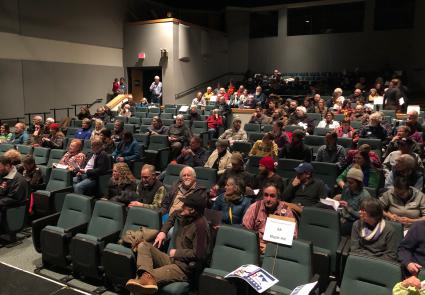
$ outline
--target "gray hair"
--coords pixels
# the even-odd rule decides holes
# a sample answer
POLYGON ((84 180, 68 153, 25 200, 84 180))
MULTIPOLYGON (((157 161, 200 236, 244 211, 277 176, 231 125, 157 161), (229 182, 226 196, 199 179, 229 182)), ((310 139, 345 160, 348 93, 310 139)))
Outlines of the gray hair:
POLYGON ((181 170, 179 175, 180 179, 182 179, 184 171, 189 170, 190 174, 191 172, 192 177, 196 179, 196 174, 195 170, 191 167, 190 166, 186 166, 181 170))
POLYGON ((176 117, 176 119, 183 119, 184 121, 184 117, 183 114, 178 114, 176 117))
POLYGON ((155 175, 156 171, 156 170, 155 166, 149 164, 145 164, 144 166, 143 164, 142 171, 146 169, 149 170, 150 173, 154 175, 155 175))
POLYGON ((402 154, 398 159, 398 160, 403 162, 409 170, 410 169, 414 169, 416 166, 416 161, 411 155, 407 154, 402 154))

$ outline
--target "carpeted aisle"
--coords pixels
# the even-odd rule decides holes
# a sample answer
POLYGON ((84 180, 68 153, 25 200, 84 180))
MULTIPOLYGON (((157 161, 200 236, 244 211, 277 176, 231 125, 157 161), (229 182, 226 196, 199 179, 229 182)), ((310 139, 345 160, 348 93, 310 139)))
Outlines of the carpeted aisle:
MULTIPOLYGON (((41 295, 54 294, 62 295, 66 294, 70 295, 85 294, 89 293, 82 293, 67 287, 60 283, 35 275, 34 270, 41 265, 41 254, 37 253, 33 246, 31 237, 22 240, 22 243, 9 248, 5 247, 0 248, 0 295, 13 295, 17 294, 24 295, 41 295)), ((78 280, 74 279, 70 282, 74 288, 82 290, 93 291, 99 286, 94 286, 78 280)), ((57 273, 49 270, 43 269, 41 274, 48 274, 48 276, 58 280, 66 275, 63 273, 57 273)), ((107 291, 101 295, 112 295, 117 293, 107 291)))

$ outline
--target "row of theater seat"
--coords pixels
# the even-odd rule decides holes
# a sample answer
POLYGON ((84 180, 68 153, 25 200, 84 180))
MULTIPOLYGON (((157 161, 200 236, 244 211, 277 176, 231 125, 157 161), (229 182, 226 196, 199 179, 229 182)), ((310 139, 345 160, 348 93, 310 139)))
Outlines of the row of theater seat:
MULTIPOLYGON (((278 278, 280 282, 270 290, 268 294, 288 294, 297 286, 315 280, 319 280, 319 287, 322 292, 326 289, 326 294, 334 294, 335 282, 329 282, 329 275, 336 276, 337 280, 342 281, 341 294, 380 294, 384 288, 386 295, 401 278, 401 270, 399 265, 381 260, 352 256, 349 252, 349 242, 340 236, 340 222, 337 212, 316 208, 305 208, 299 223, 299 236, 292 246, 277 245, 269 242, 265 255, 261 258, 258 251, 258 237, 256 233, 237 227, 223 225, 219 228, 213 249, 210 264, 187 282, 174 283, 164 286, 161 291, 162 294, 188 294, 191 288, 197 287, 200 294, 237 294, 237 283, 223 279, 225 275, 240 266, 246 264, 260 265, 278 278), (351 289, 356 282, 356 288, 351 289)), ((162 227, 159 212, 150 209, 135 207, 130 208, 126 216, 123 206, 114 202, 96 201, 84 195, 67 194, 61 212, 33 222, 33 240, 35 249, 41 253, 44 267, 58 266, 72 270, 74 274, 95 279, 101 279, 105 276, 111 285, 118 288, 123 287, 128 279, 135 277, 136 267, 136 256, 132 250, 116 243, 120 236, 129 229, 138 229, 142 226, 158 230, 162 227)), ((396 229, 398 239, 403 239, 403 230, 401 224, 391 223, 396 229)))

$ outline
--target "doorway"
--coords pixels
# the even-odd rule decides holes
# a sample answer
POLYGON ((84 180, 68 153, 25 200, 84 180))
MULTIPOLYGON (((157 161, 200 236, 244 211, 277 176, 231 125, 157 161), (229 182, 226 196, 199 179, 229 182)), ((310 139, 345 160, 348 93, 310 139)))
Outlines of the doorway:
POLYGON ((155 76, 159 76, 162 82, 162 67, 127 67, 128 81, 129 93, 131 93, 135 102, 140 102, 143 97, 146 97, 150 103, 150 93, 149 88, 153 81, 155 76))

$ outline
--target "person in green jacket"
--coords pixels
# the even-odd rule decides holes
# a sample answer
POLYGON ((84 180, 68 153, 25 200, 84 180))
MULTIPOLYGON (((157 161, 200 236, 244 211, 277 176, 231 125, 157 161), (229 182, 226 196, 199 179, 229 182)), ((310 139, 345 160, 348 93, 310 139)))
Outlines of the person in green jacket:
POLYGON ((340 215, 341 223, 341 234, 344 236, 348 236, 351 234, 352 228, 354 222, 359 219, 360 204, 363 199, 370 196, 369 192, 364 188, 363 184, 363 180, 364 176, 362 171, 359 166, 355 165, 348 171, 346 178, 347 178, 347 183, 344 187, 341 194, 336 195, 334 199, 339 201, 341 209, 340 215))
POLYGON ((358 152, 354 157, 354 163, 345 169, 338 177, 336 181, 339 187, 343 189, 347 180, 347 175, 349 170, 355 165, 359 166, 363 173, 363 186, 372 188, 377 189, 379 185, 380 175, 378 170, 372 166, 368 153, 364 152, 358 152))
POLYGON ((425 280, 421 282, 417 277, 413 276, 412 276, 395 285, 393 289, 393 295, 425 295, 425 280))
POLYGON ((13 134, 10 132, 10 128, 8 124, 5 123, 1 125, 0 130, 0 143, 2 143, 7 142, 11 140, 13 134))

